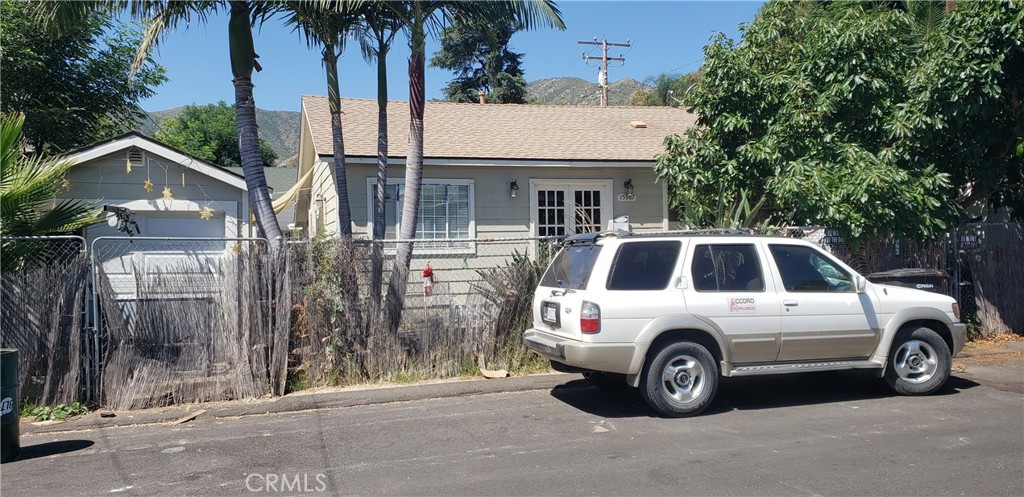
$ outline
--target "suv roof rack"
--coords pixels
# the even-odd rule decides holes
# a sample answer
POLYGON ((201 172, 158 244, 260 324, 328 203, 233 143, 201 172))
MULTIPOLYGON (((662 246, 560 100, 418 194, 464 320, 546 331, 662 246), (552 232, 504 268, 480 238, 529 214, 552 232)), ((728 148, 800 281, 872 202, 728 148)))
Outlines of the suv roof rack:
POLYGON ((615 238, 632 236, 632 233, 624 230, 610 230, 606 231, 594 232, 577 234, 566 237, 563 241, 563 245, 582 245, 595 243, 597 240, 605 238, 615 238))

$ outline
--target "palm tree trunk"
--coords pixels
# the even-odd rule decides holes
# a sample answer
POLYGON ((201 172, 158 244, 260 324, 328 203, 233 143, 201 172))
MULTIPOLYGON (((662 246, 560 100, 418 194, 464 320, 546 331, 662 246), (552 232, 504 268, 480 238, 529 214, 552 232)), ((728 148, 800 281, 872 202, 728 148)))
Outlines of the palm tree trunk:
POLYGON ((239 147, 242 165, 250 202, 256 222, 263 237, 269 241, 273 250, 276 254, 282 245, 282 235, 279 224, 273 209, 264 171, 264 166, 260 151, 252 83, 250 78, 240 77, 234 79, 235 95, 236 124, 239 136, 239 147))
POLYGON ((383 40, 378 40, 377 75, 378 127, 377 166, 377 182, 375 188, 373 215, 373 223, 371 265, 371 276, 372 302, 376 305, 380 304, 383 281, 383 248, 379 240, 383 240, 386 230, 386 197, 388 158, 387 113, 388 98, 386 57, 388 50, 383 40))
MULTIPOLYGON (((399 240, 412 240, 415 236, 420 198, 420 190, 423 171, 423 135, 425 92, 425 36, 423 12, 419 1, 413 4, 413 17, 410 26, 410 36, 411 56, 409 60, 409 74, 410 136, 407 156, 402 217, 399 240)), ((389 284, 386 310, 388 324, 392 333, 397 333, 401 320, 413 249, 412 242, 398 243, 395 263, 389 284)))
POLYGON ((346 163, 340 105, 339 83, 337 62, 338 56, 334 49, 334 45, 327 43, 324 48, 323 57, 327 74, 329 102, 331 115, 335 182, 338 205, 338 212, 339 232, 343 238, 350 238, 352 233, 352 221, 348 191, 346 163))
POLYGON ((278 254, 283 242, 282 233, 271 203, 260 149, 251 76, 256 63, 251 28, 249 22, 250 6, 248 2, 231 1, 230 5, 229 30, 229 48, 235 92, 236 124, 239 137, 240 161, 242 165, 250 202, 259 229, 263 237, 269 241, 273 253, 278 254))

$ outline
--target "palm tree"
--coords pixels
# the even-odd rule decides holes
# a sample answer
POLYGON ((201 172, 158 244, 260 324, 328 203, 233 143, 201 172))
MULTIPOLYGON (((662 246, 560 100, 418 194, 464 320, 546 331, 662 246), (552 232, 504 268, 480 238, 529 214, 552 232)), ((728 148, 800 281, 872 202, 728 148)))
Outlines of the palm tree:
POLYGON ((327 8, 304 2, 293 1, 288 3, 290 11, 285 22, 292 25, 303 34, 309 47, 321 47, 322 55, 327 77, 328 95, 331 118, 336 194, 338 199, 339 231, 343 237, 350 238, 352 233, 352 221, 348 190, 342 121, 341 117, 338 60, 344 48, 346 39, 358 27, 363 15, 359 7, 360 2, 346 2, 327 8))
MULTIPOLYGON (((484 2, 446 1, 412 1, 387 2, 397 16, 402 17, 409 32, 409 44, 411 52, 409 63, 410 136, 406 158, 404 194, 399 240, 414 240, 419 209, 423 159, 423 140, 425 97, 425 46, 428 31, 436 34, 446 21, 463 20, 468 24, 477 23, 486 27, 489 23, 500 27, 517 21, 525 30, 541 25, 564 29, 560 12, 553 0, 525 0, 484 2)), ((395 265, 390 278, 385 313, 392 332, 397 332, 400 323, 412 254, 412 243, 398 243, 395 265)))
MULTIPOLYGON (((378 140, 377 145, 377 178, 374 194, 372 240, 383 240, 386 230, 386 197, 388 158, 388 118, 387 114, 388 98, 387 75, 387 56, 395 37, 404 25, 404 16, 398 16, 393 9, 381 2, 372 2, 364 8, 363 28, 360 40, 362 55, 368 61, 376 61, 377 65, 378 140)), ((371 267, 371 300, 376 306, 380 302, 383 277, 383 254, 381 244, 376 242, 372 244, 371 267)))
MULTIPOLYGON (((74 163, 41 156, 28 156, 23 153, 24 145, 21 135, 24 119, 23 115, 8 114, 0 117, 0 232, 5 236, 38 236, 68 233, 102 220, 101 211, 87 202, 73 200, 56 200, 67 172, 74 163)), ((5 241, 0 249, 4 253, 4 267, 16 266, 26 253, 18 246, 5 241)))
MULTIPOLYGON (((230 60, 235 91, 236 124, 239 136, 240 159, 255 219, 262 236, 270 241, 272 249, 277 252, 282 244, 282 232, 272 207, 260 151, 252 79, 252 72, 261 70, 254 47, 252 27, 287 9, 287 4, 269 1, 210 0, 198 1, 149 0, 101 0, 88 2, 36 1, 35 5, 42 20, 58 30, 73 27, 76 20, 93 11, 105 9, 127 12, 134 18, 149 20, 136 54, 134 68, 141 67, 153 47, 169 32, 181 25, 187 26, 194 22, 205 23, 209 15, 226 10, 229 16, 228 29, 230 60)), ((296 3, 313 4, 326 8, 341 5, 327 0, 310 0, 296 3)))

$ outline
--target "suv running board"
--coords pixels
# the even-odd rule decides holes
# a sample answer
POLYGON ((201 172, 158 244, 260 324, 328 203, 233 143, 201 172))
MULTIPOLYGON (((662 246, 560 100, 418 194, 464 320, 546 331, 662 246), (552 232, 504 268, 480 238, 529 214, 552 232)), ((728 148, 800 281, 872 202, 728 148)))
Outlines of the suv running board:
POLYGON ((732 377, 777 374, 856 369, 881 369, 885 365, 867 360, 856 360, 854 361, 837 361, 806 363, 790 363, 742 366, 731 369, 728 376, 732 377))

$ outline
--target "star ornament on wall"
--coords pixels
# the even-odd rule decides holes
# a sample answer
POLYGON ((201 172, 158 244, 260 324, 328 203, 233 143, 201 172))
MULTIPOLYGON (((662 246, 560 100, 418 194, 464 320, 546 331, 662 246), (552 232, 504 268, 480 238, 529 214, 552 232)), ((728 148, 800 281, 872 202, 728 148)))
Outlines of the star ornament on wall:
POLYGON ((199 212, 200 217, 204 220, 208 220, 213 217, 214 211, 208 206, 204 206, 199 212))
POLYGON ((61 186, 63 190, 68 191, 70 188, 71 183, 70 182, 66 176, 61 182, 61 186))
POLYGON ((143 184, 144 189, 148 192, 152 192, 153 190, 153 184, 148 178, 143 184))
POLYGON ((172 193, 170 188, 165 186, 165 187, 162 192, 163 198, 163 199, 168 200, 173 200, 173 198, 172 193))

